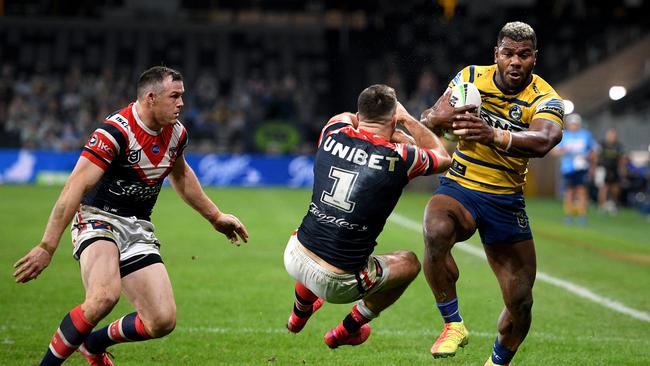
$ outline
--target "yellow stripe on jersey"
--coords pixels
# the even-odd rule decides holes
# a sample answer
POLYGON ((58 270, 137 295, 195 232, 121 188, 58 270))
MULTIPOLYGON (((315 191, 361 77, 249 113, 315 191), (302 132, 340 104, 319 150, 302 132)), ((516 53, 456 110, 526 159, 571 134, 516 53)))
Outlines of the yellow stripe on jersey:
MULTIPOLYGON (((515 95, 506 94, 496 83, 496 65, 484 66, 471 65, 459 72, 449 84, 450 87, 466 81, 474 83, 480 91, 482 100, 481 118, 493 127, 513 131, 526 131, 534 119, 542 118, 563 125, 564 105, 562 100, 552 87, 538 75, 533 74, 532 82, 522 91, 515 95)), ((506 194, 521 192, 525 184, 528 162, 528 158, 510 156, 507 152, 495 146, 466 141, 461 139, 453 156, 452 165, 446 176, 467 188, 489 193, 506 194)))

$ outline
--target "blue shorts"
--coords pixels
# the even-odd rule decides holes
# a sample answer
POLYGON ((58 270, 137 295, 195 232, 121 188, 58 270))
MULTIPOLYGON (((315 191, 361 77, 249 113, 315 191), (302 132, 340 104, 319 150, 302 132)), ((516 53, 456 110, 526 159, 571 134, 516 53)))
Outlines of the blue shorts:
POLYGON ((569 173, 563 174, 563 176, 565 187, 571 187, 571 188, 579 186, 586 186, 588 183, 588 170, 581 170, 575 171, 569 173))
POLYGON ((434 194, 442 194, 452 197, 464 206, 473 216, 483 244, 486 245, 508 243, 513 243, 533 238, 525 208, 525 201, 522 193, 510 194, 492 194, 469 189, 446 177, 440 177, 440 185, 434 194))

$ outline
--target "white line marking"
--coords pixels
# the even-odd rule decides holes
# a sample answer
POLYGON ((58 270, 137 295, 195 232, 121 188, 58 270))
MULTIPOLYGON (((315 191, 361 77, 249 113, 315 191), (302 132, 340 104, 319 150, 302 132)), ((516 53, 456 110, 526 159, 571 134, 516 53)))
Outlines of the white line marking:
MULTIPOLYGON (((599 295, 586 288, 565 280, 555 277, 543 272, 537 271, 537 280, 559 287, 579 297, 583 298, 607 308, 626 315, 641 321, 650 322, 650 315, 649 313, 631 308, 618 301, 599 295)), ((399 225, 420 233, 422 232, 422 224, 417 222, 397 213, 393 212, 389 218, 389 220, 399 225)), ((482 258, 486 258, 484 251, 466 242, 456 243, 455 247, 469 254, 482 258)))

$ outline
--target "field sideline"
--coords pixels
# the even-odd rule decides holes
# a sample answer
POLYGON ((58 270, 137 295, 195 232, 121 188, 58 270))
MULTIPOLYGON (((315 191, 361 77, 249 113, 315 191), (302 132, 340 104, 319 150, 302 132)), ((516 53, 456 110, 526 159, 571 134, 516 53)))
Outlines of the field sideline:
MULTIPOLYGON (((168 337, 143 343, 119 345, 111 349, 116 365, 361 365, 482 365, 489 354, 496 332, 495 323, 502 306, 497 284, 484 258, 474 253, 482 252, 477 235, 454 253, 461 271, 459 286, 461 311, 471 332, 469 345, 452 359, 433 360, 428 350, 441 328, 441 321, 423 274, 417 278, 401 299, 372 323, 373 334, 365 345, 329 350, 322 341, 323 334, 339 322, 351 306, 326 304, 299 335, 289 334, 284 327, 292 302, 292 281, 283 268, 282 255, 287 238, 303 217, 309 200, 309 191, 282 189, 208 189, 208 193, 225 211, 237 214, 247 226, 252 240, 238 249, 232 246, 168 189, 163 189, 153 216, 164 259, 173 282, 178 308, 178 328, 168 337)), ((549 200, 528 200, 528 212, 536 239, 539 271, 531 332, 512 365, 650 365, 650 319, 646 319, 650 311, 650 231, 644 218, 635 211, 623 211, 616 217, 601 216, 592 211, 587 228, 569 227, 562 224, 561 203, 549 200), (549 280, 558 279, 594 294, 591 298, 549 280), (630 310, 621 312, 621 305, 630 310)), ((69 233, 65 234, 52 264, 37 280, 25 285, 16 285, 11 276, 13 263, 38 241, 60 187, 0 186, 0 262, 5 274, 0 284, 0 365, 37 365, 51 336, 64 314, 81 301, 83 296, 77 263, 72 259, 69 233)), ((422 238, 418 228, 428 194, 405 193, 379 240, 378 253, 406 248, 422 257, 422 238)), ((132 310, 124 298, 103 324, 132 310)), ((74 354, 65 365, 86 365, 85 360, 74 354)))

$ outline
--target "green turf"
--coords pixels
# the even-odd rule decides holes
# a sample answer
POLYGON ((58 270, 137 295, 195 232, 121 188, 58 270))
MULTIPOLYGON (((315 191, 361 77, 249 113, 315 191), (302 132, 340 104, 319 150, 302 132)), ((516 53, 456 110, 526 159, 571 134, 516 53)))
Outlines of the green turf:
MULTIPOLYGON (((284 327, 292 304, 293 282, 284 270, 282 256, 287 238, 299 223, 307 207, 309 192, 302 190, 266 189, 211 189, 207 192, 224 210, 238 215, 247 226, 251 236, 250 242, 239 248, 233 247, 168 189, 163 189, 153 217, 165 261, 173 283, 178 307, 178 328, 168 337, 143 343, 119 345, 112 348, 117 365, 388 365, 481 365, 489 355, 494 338, 496 320, 502 305, 496 281, 484 260, 457 250, 455 255, 461 271, 459 286, 461 311, 471 332, 470 344, 453 359, 432 360, 428 350, 441 327, 441 321, 424 277, 420 275, 399 301, 373 322, 373 334, 367 343, 359 347, 345 347, 331 351, 322 342, 322 335, 344 317, 350 306, 326 304, 299 335, 289 334, 284 327)), ((13 263, 39 240, 49 212, 59 192, 59 187, 0 186, 0 265, 4 273, 0 288, 0 365, 36 365, 63 315, 83 299, 77 263, 71 258, 71 246, 66 232, 52 264, 37 280, 25 285, 16 285, 11 277, 13 263)), ((565 227, 562 223, 561 205, 556 201, 528 200, 528 211, 536 237, 539 271, 567 280, 640 311, 650 312, 650 232, 648 224, 637 212, 625 211, 614 217, 592 214, 587 228, 565 227)), ((613 311, 539 280, 535 288, 534 318, 531 332, 515 358, 515 365, 646 365, 650 363, 650 324, 613 311)), ((417 231, 389 222, 379 241, 378 253, 403 248, 422 254, 422 237, 417 231)), ((403 216, 419 222, 428 195, 409 193, 404 195, 395 211, 403 216)), ((124 298, 106 321, 131 311, 124 298)), ((73 355, 66 365, 85 365, 80 355, 73 355)))

